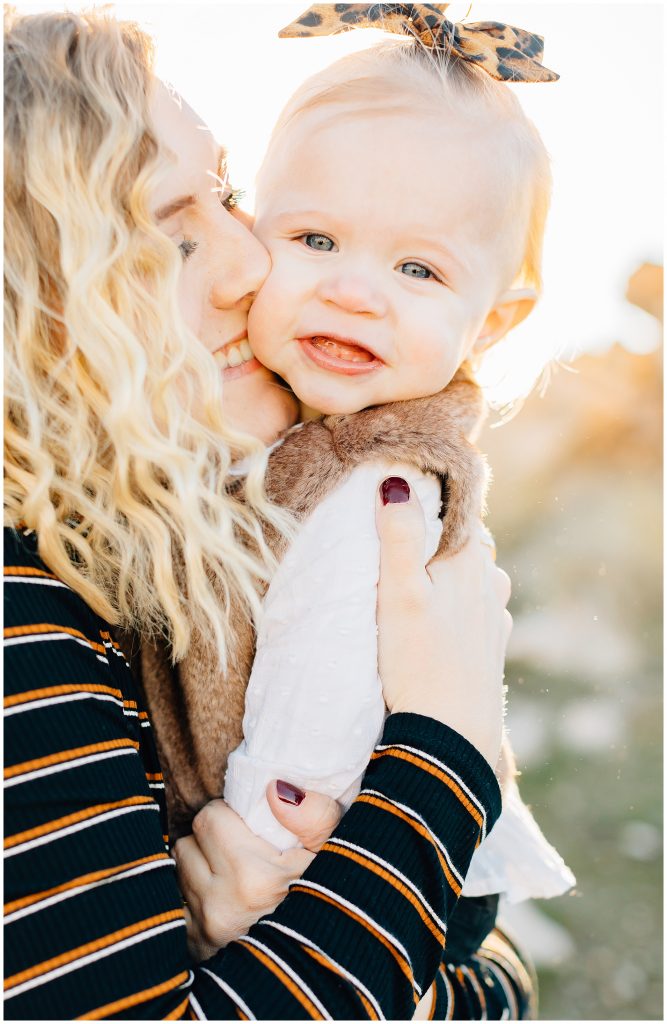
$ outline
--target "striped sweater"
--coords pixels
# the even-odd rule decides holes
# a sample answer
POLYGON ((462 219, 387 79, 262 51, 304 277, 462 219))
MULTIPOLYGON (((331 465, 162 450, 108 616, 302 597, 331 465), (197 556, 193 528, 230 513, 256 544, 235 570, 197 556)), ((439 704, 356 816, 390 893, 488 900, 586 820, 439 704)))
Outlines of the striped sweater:
MULTIPOLYGON (((409 713, 390 716, 365 776, 361 794, 303 876, 292 883, 283 904, 201 966, 188 958, 184 914, 168 847, 163 782, 146 711, 122 651, 105 623, 37 557, 35 537, 5 529, 5 1014, 8 1019, 81 1018, 90 1019, 407 1019, 437 974, 450 920, 475 844, 491 828, 501 810, 498 784, 486 761, 462 736, 436 721, 409 713)), ((447 980, 448 1017, 466 980, 460 970, 447 980)))

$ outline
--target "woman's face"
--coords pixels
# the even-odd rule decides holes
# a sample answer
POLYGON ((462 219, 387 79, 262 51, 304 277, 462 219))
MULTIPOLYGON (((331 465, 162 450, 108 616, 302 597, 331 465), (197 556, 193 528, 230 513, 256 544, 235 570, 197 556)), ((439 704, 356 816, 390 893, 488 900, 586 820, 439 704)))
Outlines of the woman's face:
POLYGON ((252 354, 247 339, 247 314, 254 297, 269 270, 269 254, 248 229, 247 216, 233 208, 232 188, 228 185, 225 155, 195 113, 158 81, 152 103, 152 120, 160 142, 174 154, 177 160, 155 193, 152 206, 157 222, 183 253, 183 268, 179 284, 180 305, 188 325, 214 357, 224 383, 224 410, 231 424, 268 442, 294 421, 296 405, 292 396, 252 354))

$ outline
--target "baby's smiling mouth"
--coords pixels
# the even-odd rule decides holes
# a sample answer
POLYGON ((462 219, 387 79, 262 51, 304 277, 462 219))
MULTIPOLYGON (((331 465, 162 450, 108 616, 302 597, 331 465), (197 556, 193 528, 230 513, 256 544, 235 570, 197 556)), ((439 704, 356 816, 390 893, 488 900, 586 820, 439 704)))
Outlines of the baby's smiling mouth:
POLYGON ((323 335, 318 336, 313 336, 308 339, 312 345, 320 351, 325 352, 335 358, 352 362, 369 362, 375 359, 374 355, 366 349, 354 343, 339 340, 323 335))
POLYGON ((372 351, 353 339, 327 334, 315 333, 297 338, 304 354, 321 369, 339 373, 350 376, 369 373, 375 371, 384 365, 383 361, 372 351))

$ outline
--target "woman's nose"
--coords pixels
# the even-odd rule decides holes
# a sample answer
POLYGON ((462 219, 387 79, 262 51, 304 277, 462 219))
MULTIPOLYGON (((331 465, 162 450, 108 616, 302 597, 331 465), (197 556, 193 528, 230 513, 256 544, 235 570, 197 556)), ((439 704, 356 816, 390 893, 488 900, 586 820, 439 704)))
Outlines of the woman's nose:
POLYGON ((217 244, 218 250, 211 291, 211 303, 218 308, 227 309, 241 307, 248 308, 269 272, 270 266, 270 258, 267 251, 261 243, 252 233, 249 227, 250 219, 240 213, 225 216, 224 231, 221 231, 217 244))
POLYGON ((348 312, 379 317, 384 316, 387 311, 387 301, 385 295, 369 275, 359 272, 340 273, 323 278, 318 288, 318 296, 322 301, 333 304, 348 312))

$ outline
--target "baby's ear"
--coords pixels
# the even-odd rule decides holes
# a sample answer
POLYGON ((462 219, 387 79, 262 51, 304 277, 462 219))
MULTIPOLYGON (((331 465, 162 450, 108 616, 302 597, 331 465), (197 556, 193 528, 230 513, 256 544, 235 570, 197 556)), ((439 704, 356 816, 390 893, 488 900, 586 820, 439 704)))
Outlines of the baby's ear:
POLYGON ((534 307, 538 297, 536 290, 531 288, 516 288, 508 290, 501 295, 488 315, 473 348, 474 354, 479 354, 492 346, 501 339, 513 328, 529 315, 534 307))

